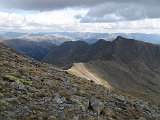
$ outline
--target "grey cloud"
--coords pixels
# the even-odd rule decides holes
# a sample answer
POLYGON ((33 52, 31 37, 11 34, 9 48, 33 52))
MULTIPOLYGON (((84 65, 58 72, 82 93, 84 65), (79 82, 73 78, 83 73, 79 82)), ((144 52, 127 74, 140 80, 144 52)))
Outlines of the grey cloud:
POLYGON ((69 7, 79 7, 77 6, 84 7, 92 6, 103 3, 107 0, 0 0, 0 5, 1 7, 10 8, 20 9, 27 10, 36 10, 41 11, 50 10, 61 9, 69 7))
POLYGON ((133 4, 135 3, 140 4, 157 5, 157 4, 160 5, 160 0, 0 0, 0 5, 1 7, 10 8, 20 9, 27 10, 40 10, 38 11, 49 10, 60 9, 68 7, 90 7, 95 6, 99 4, 102 4, 106 2, 113 2, 117 4, 117 5, 122 3, 133 4))
POLYGON ((76 20, 77 19, 81 19, 82 24, 83 23, 102 22, 110 22, 129 21, 138 20, 148 18, 160 18, 160 13, 159 15, 160 7, 160 0, 0 0, 0 8, 4 8, 9 9, 13 8, 15 9, 30 10, 43 11, 47 11, 61 9, 73 7, 87 7, 90 11, 83 17, 79 15, 74 16, 76 20))
POLYGON ((150 3, 149 0, 139 2, 136 0, 128 2, 124 0, 120 0, 124 2, 119 3, 117 2, 113 2, 114 0, 111 2, 107 2, 103 4, 92 7, 86 15, 81 20, 82 23, 99 22, 113 22, 126 21, 130 21, 143 19, 148 18, 160 18, 160 13, 159 15, 160 7, 160 2, 156 0, 155 1, 153 0, 154 3, 150 3), (158 3, 155 3, 156 2, 158 3))
POLYGON ((74 18, 77 19, 81 19, 83 17, 80 15, 75 15, 74 18))

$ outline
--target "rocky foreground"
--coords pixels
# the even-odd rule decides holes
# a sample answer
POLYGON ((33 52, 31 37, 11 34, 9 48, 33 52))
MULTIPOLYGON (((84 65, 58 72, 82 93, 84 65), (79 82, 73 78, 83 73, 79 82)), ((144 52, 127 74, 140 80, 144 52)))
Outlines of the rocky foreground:
POLYGON ((32 59, 15 52, 15 51, 1 44, 0 45, 0 120, 51 120, 110 120, 160 120, 160 106, 151 104, 150 102, 143 100, 139 100, 139 99, 116 90, 112 91, 100 85, 95 84, 94 82, 79 78, 56 68, 51 65, 45 64, 40 63, 32 59))

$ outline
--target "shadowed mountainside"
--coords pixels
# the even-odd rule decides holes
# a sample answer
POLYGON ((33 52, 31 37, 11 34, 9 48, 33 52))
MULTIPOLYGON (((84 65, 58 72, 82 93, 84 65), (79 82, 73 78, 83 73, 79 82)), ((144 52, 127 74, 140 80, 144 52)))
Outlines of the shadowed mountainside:
POLYGON ((152 67, 154 67, 158 69, 160 68, 159 62, 160 58, 160 45, 159 45, 137 41, 136 40, 123 38, 119 36, 112 42, 106 41, 101 39, 99 41, 92 45, 90 45, 82 41, 74 41, 66 42, 58 47, 54 51, 50 51, 45 57, 43 60, 43 61, 49 63, 56 64, 58 65, 58 61, 62 64, 58 66, 63 66, 67 65, 66 64, 78 62, 85 62, 97 60, 112 60, 125 63, 126 64, 134 62, 143 62, 148 65, 152 67))
POLYGON ((20 52, 33 58, 34 58, 34 59, 39 61, 40 60, 51 50, 55 49, 56 47, 57 46, 53 44, 48 42, 43 41, 41 42, 34 41, 30 41, 18 39, 11 39, 9 40, 4 40, 3 43, 8 46, 20 52))

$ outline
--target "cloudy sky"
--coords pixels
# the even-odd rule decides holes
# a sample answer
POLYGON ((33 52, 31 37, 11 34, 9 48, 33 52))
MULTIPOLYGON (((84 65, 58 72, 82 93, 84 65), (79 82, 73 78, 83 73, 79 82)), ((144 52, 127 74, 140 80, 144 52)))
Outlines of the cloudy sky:
POLYGON ((63 31, 67 32, 71 31, 80 32, 135 32, 156 33, 160 33, 160 12, 159 14, 160 8, 160 0, 0 0, 0 31, 12 31, 35 32, 46 32, 63 31))

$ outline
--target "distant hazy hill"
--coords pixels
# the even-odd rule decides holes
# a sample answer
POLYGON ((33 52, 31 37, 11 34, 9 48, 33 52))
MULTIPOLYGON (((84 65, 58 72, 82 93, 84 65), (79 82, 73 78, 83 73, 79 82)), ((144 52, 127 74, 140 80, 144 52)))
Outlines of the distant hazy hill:
POLYGON ((20 36, 27 35, 27 33, 14 32, 7 32, 2 34, 5 38, 12 39, 20 36))
POLYGON ((6 39, 20 39, 32 41, 47 41, 52 42, 52 43, 57 45, 61 44, 66 41, 75 41, 79 40, 81 41, 85 41, 90 44, 92 44, 96 42, 100 39, 103 39, 107 41, 112 41, 118 37, 119 36, 121 36, 130 39, 134 39, 147 42, 153 43, 160 44, 160 34, 154 34, 136 33, 99 33, 81 32, 63 32, 39 33, 28 33, 10 32, 5 32, 0 34, 0 37, 4 37, 6 39))
POLYGON ((42 42, 49 42, 53 44, 58 45, 64 43, 66 41, 71 41, 75 40, 74 38, 69 36, 63 35, 56 33, 55 34, 49 33, 51 34, 47 33, 26 33, 10 32, 6 32, 8 33, 0 34, 1 39, 2 38, 5 38, 2 40, 6 41, 4 40, 13 39, 20 39, 26 41, 42 42))
MULTIPOLYGON (((122 37, 118 37, 112 42, 108 42, 104 40, 100 40, 94 44, 90 45, 84 42, 66 42, 58 47, 54 51, 50 51, 46 57, 42 60, 45 62, 54 64, 63 67, 67 67, 73 65, 73 63, 82 63, 90 74, 94 76, 107 81, 110 85, 115 87, 121 89, 136 93, 136 92, 141 91, 139 93, 145 94, 152 93, 159 97, 160 93, 160 45, 152 44, 139 41, 131 39, 127 39, 122 37)), ((85 68, 77 68, 77 66, 82 66, 78 65, 72 69, 77 69, 78 69, 76 74, 85 74, 81 73, 85 68)), ((75 71, 71 70, 73 72, 75 71)))
POLYGON ((31 34, 23 35, 16 38, 28 41, 43 42, 49 42, 56 45, 59 45, 65 42, 66 41, 74 41, 75 39, 71 37, 59 34, 42 34, 38 33, 40 34, 31 34))

